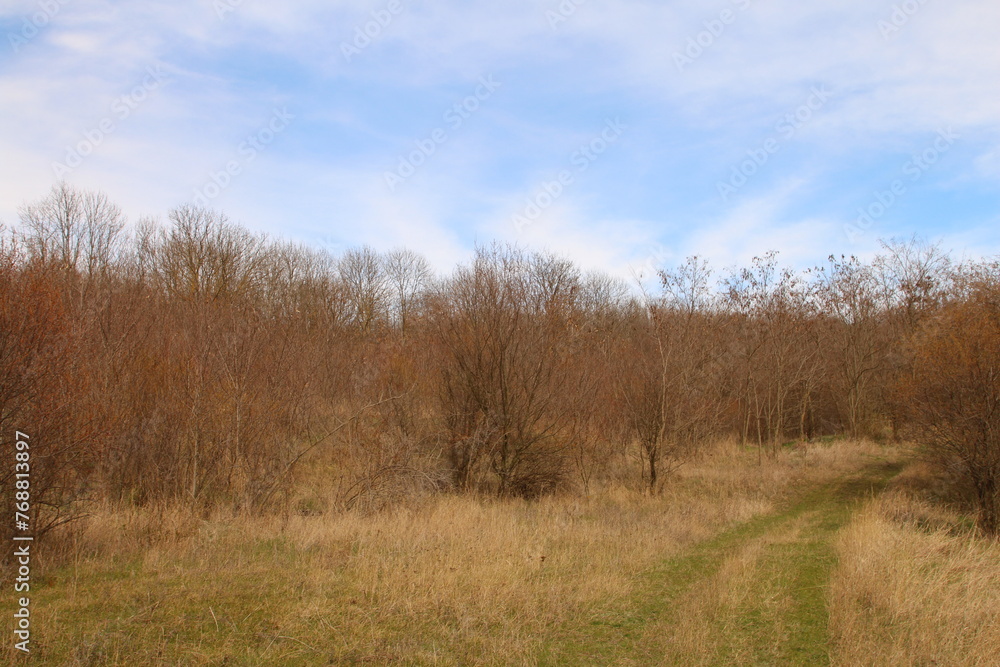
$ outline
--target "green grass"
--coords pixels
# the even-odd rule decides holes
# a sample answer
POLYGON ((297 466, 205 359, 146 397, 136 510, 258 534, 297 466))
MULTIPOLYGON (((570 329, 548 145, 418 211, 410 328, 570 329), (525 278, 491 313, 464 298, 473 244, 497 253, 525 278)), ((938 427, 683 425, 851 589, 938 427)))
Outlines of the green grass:
POLYGON ((274 539, 249 545, 245 553, 228 553, 216 563, 205 554, 193 553, 164 567, 152 568, 134 560, 116 563, 87 563, 78 569, 64 568, 52 574, 50 584, 39 590, 34 599, 36 616, 32 663, 58 665, 155 664, 317 664, 313 661, 295 662, 296 642, 281 639, 287 626, 300 626, 302 616, 295 610, 310 574, 306 569, 309 560, 298 562, 294 550, 284 540, 274 539), (268 662, 269 655, 278 662, 268 662))
MULTIPOLYGON (((90 559, 47 573, 45 585, 33 592, 33 665, 181 665, 520 664, 564 665, 731 664, 828 664, 826 587, 835 559, 831 541, 861 498, 877 490, 902 466, 872 463, 862 474, 817 488, 799 489, 781 509, 738 525, 628 578, 628 590, 567 614, 544 616, 529 630, 503 608, 490 619, 450 615, 447 608, 399 608, 401 596, 391 596, 396 608, 383 609, 378 594, 360 587, 345 563, 364 557, 349 540, 334 548, 299 547, 285 536, 241 540, 226 535, 193 541, 189 547, 147 550, 140 558, 109 560, 90 559), (517 635, 509 644, 522 647, 502 660, 493 658, 492 648, 517 635)), ((540 567, 530 576, 544 578, 556 574, 540 567)))
POLYGON ((829 665, 828 613, 825 589, 836 561, 832 542, 834 534, 847 522, 857 502, 874 493, 903 468, 901 464, 875 464, 858 477, 810 491, 788 508, 744 523, 645 573, 641 586, 626 606, 598 609, 585 622, 560 628, 557 637, 547 643, 539 664, 564 665, 670 664, 741 665, 829 665), (735 558, 752 545, 760 547, 753 574, 739 604, 729 605, 714 602, 705 583, 718 576, 727 558, 735 558), (694 625, 711 641, 696 654, 685 651, 684 643, 671 633, 681 626, 679 615, 692 610, 703 612, 694 625))

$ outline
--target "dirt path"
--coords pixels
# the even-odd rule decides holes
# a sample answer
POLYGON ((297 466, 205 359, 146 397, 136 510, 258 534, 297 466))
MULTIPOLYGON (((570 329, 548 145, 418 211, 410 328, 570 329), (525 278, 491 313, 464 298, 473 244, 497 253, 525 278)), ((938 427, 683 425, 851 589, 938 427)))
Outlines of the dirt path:
POLYGON ((901 465, 879 463, 848 479, 804 494, 791 508, 744 523, 651 570, 643 579, 628 609, 616 609, 568 632, 558 644, 550 645, 539 664, 591 665, 829 665, 829 644, 826 587, 835 560, 833 537, 846 522, 859 501, 882 488, 889 479, 900 471, 901 465))

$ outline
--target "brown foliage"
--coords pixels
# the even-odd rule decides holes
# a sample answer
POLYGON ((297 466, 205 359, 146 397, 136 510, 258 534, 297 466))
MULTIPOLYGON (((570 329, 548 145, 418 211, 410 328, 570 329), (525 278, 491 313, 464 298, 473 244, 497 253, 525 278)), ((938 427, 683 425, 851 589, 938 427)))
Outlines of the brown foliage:
POLYGON ((21 211, 22 224, 0 247, 0 427, 37 433, 42 523, 48 526, 78 514, 85 499, 135 504, 181 501, 204 512, 221 506, 244 512, 291 506, 301 485, 326 479, 324 506, 377 508, 439 488, 535 497, 561 489, 587 490, 597 477, 626 476, 638 487, 655 491, 708 440, 734 436, 774 458, 787 440, 833 434, 878 435, 906 424, 964 472, 979 501, 985 527, 996 523, 993 395, 995 268, 951 267, 946 254, 915 242, 886 244, 885 253, 868 264, 845 258, 805 274, 780 267, 774 252, 716 281, 703 259, 663 268, 657 288, 641 294, 602 274, 582 275, 568 260, 500 245, 479 248, 472 262, 437 280, 425 259, 407 250, 352 249, 339 256, 255 235, 216 212, 187 206, 171 211, 166 227, 147 219, 128 229, 121 213, 106 197, 61 186, 21 211))
POLYGON ((900 382, 900 404, 907 406, 906 417, 936 459, 960 478, 978 510, 981 528, 988 534, 1000 533, 1000 284, 998 266, 980 268, 974 273, 963 278, 962 293, 921 326, 910 344, 909 369, 900 382))
MULTIPOLYGON (((30 447, 31 523, 35 535, 42 535, 50 529, 76 516, 68 508, 73 501, 85 496, 90 484, 94 461, 93 443, 102 432, 98 429, 100 407, 84 398, 89 388, 80 360, 81 340, 67 313, 60 290, 60 267, 41 260, 15 262, 16 248, 4 247, 0 249, 0 430, 11 440, 16 430, 28 434, 30 447)), ((13 461, 9 458, 0 475, 6 507, 13 507, 13 461)))

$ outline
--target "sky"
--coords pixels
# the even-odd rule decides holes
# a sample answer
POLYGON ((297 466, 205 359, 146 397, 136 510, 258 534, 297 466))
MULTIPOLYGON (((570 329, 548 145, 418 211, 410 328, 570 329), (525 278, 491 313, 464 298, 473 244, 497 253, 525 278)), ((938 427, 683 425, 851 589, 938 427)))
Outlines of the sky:
POLYGON ((806 268, 835 253, 870 257, 882 239, 920 236, 964 257, 1000 254, 1000 51, 996 38, 1000 5, 992 0, 732 0, 657 2, 642 0, 333 0, 226 0, 117 2, 108 0, 2 0, 0 12, 0 223, 17 224, 19 207, 44 197, 58 181, 107 193, 135 221, 190 203, 217 209, 251 230, 339 252, 365 243, 382 251, 402 246, 423 253, 440 272, 468 260, 476 245, 501 240, 570 257, 581 266, 628 278, 699 254, 720 267, 742 264, 771 249, 788 265, 806 268))

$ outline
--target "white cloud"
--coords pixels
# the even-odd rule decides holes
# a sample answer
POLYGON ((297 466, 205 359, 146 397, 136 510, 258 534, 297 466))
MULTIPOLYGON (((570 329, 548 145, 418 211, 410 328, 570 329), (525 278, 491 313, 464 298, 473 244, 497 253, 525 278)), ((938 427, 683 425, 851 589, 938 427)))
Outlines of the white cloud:
MULTIPOLYGON (((408 244, 444 267, 467 256, 471 238, 523 240, 621 275, 648 257, 701 254, 720 264, 739 261, 776 247, 787 262, 816 261, 843 244, 841 222, 825 217, 788 217, 797 181, 774 165, 775 188, 755 197, 757 182, 728 211, 697 214, 691 231, 678 231, 674 210, 609 213, 610 186, 593 179, 579 192, 567 194, 520 239, 511 230, 508 217, 523 204, 525 183, 545 168, 533 156, 572 144, 586 114, 577 100, 597 100, 595 106, 636 110, 680 136, 687 130, 716 134, 741 152, 756 145, 778 116, 797 106, 812 85, 826 84, 836 96, 795 140, 810 147, 819 166, 830 158, 901 150, 945 124, 965 132, 978 159, 968 169, 994 185, 1000 172, 995 140, 1000 122, 999 51, 993 47, 1000 6, 970 0, 930 3, 886 39, 877 24, 891 15, 893 2, 753 0, 744 12, 731 0, 716 3, 589 0, 553 29, 545 15, 558 1, 408 3, 361 55, 348 64, 339 47, 387 3, 380 0, 242 2, 221 20, 209 2, 73 0, 20 54, 5 54, 0 71, 0 220, 13 221, 18 204, 46 193, 53 182, 51 162, 109 113, 110 102, 134 86, 148 66, 163 62, 177 82, 153 95, 70 180, 106 190, 135 215, 167 209, 186 200, 208 172, 221 166, 275 104, 297 94, 302 127, 317 132, 334 127, 356 141, 349 158, 299 136, 300 148, 269 152, 218 203, 257 228, 281 231, 289 219, 304 230, 318 220, 349 241, 385 247, 408 244), (423 171, 396 194, 386 192, 381 173, 394 162, 393 141, 410 131, 365 116, 352 97, 371 90, 427 91, 445 99, 487 71, 505 74, 504 96, 452 139, 423 171), (673 57, 725 7, 734 7, 736 20, 682 73, 673 57), (532 109, 532 94, 565 102, 561 109, 532 109), (514 165, 502 178, 485 173, 493 163, 514 165)), ((18 0, 3 13, 14 18, 33 11, 36 3, 18 0)), ((682 192, 688 217, 704 205, 682 192)), ((969 236, 970 243, 991 244, 988 229, 969 236)), ((825 176, 820 167, 808 179, 825 176)))
POLYGON ((975 166, 979 175, 984 178, 992 181, 995 183, 1000 183, 1000 148, 994 148, 982 154, 975 160, 975 166))
MULTIPOLYGON (((803 181, 795 179, 783 183, 762 196, 746 200, 733 208, 722 219, 699 221, 681 244, 684 256, 696 255, 707 258, 715 267, 747 266, 754 257, 759 257, 770 251, 778 251, 780 263, 803 268, 818 262, 831 253, 848 247, 849 243, 841 222, 814 217, 799 219, 789 219, 786 210, 797 190, 805 186, 803 181)), ((873 238, 865 241, 857 251, 875 242, 873 238)))

